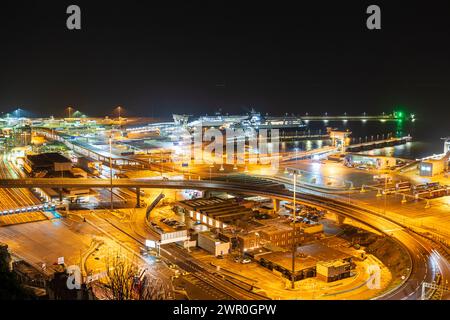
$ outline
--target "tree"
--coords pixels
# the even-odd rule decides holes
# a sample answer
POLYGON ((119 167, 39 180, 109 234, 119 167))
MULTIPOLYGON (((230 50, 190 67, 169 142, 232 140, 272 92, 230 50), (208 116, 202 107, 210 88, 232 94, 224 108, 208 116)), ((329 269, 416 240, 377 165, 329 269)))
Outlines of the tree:
POLYGON ((165 290, 163 282, 146 273, 146 270, 140 270, 136 262, 128 257, 118 254, 114 254, 106 258, 106 269, 107 276, 102 286, 105 290, 105 296, 111 300, 161 300, 167 298, 167 291, 165 290))

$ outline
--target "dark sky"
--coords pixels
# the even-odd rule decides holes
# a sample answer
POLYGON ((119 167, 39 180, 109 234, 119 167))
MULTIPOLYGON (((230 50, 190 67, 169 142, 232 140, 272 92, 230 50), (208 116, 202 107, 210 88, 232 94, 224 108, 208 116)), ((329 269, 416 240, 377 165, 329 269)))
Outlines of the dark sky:
POLYGON ((110 114, 114 106, 122 105, 130 115, 168 116, 172 113, 211 114, 220 106, 224 112, 241 113, 252 108, 273 114, 294 113, 363 113, 388 112, 400 105, 419 114, 449 114, 450 82, 450 13, 448 1, 321 1, 246 1, 209 2, 191 1, 25 1, 0 1, 0 111, 7 112, 18 106, 41 115, 62 115, 65 106, 70 105, 90 115, 110 114), (369 4, 379 4, 382 10, 382 31, 366 30, 366 9, 369 4), (82 8, 82 31, 66 30, 66 6, 76 4, 82 8))

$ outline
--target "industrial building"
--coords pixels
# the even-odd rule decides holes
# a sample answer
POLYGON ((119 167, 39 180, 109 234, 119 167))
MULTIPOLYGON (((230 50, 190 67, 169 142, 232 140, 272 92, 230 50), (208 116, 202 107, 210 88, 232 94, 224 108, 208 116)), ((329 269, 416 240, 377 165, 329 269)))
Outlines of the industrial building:
POLYGON ((323 281, 327 282, 331 282, 346 278, 350 276, 351 269, 352 267, 350 261, 340 260, 335 260, 333 261, 321 261, 317 263, 316 268, 316 274, 317 278, 323 281))
POLYGON ((72 170, 72 164, 71 160, 62 155, 58 153, 41 153, 43 154, 31 155, 26 155, 23 165, 27 173, 35 175, 40 172, 55 173, 60 173, 72 170))
POLYGON ((150 227, 159 234, 159 238, 158 240, 159 244, 165 244, 177 242, 183 242, 189 240, 188 234, 186 229, 176 229, 162 223, 153 221, 151 222, 150 223, 150 227))
MULTIPOLYGON (((268 245, 274 246, 282 248, 291 247, 293 243, 293 223, 284 218, 274 218, 276 219, 258 220, 254 220, 247 224, 244 232, 235 233, 236 241, 237 245, 242 252, 268 245)), ((323 233, 323 224, 315 223, 308 224, 300 222, 295 223, 295 240, 297 244, 306 243, 315 240, 320 239, 323 233)))
POLYGON ((381 170, 388 169, 396 166, 397 162, 396 157, 378 156, 369 155, 361 154, 353 154, 351 153, 346 155, 344 159, 344 163, 348 165, 355 166, 363 165, 381 170))
MULTIPOLYGON (((329 282, 334 281, 348 277, 354 266, 351 255, 326 246, 320 243, 312 243, 297 248, 297 252, 295 256, 295 265, 294 276, 296 281, 315 276, 324 281, 329 282)), ((292 251, 279 251, 262 254, 258 254, 252 257, 263 266, 269 269, 275 273, 288 279, 292 278, 292 251)), ((252 251, 246 254, 252 255, 252 251)))
POLYGON ((207 232, 202 232, 198 234, 197 244, 199 247, 204 249, 215 256, 224 255, 228 254, 230 250, 230 243, 228 242, 223 242, 218 239, 217 236, 210 232, 206 231, 207 232))
POLYGON ((242 203, 238 203, 235 199, 228 199, 226 200, 216 197, 206 198, 190 200, 180 201, 176 204, 174 209, 185 214, 193 220, 198 221, 212 228, 226 228, 228 225, 233 224, 242 219, 248 218, 253 215, 253 210, 242 203))
POLYGON ((444 172, 446 165, 446 161, 443 159, 430 159, 422 161, 419 165, 419 172, 420 176, 433 176, 438 175, 444 172))
MULTIPOLYGON (((252 208, 256 203, 252 201, 241 201, 239 202, 235 199, 224 199, 213 197, 190 200, 179 201, 174 208, 177 212, 182 213, 193 220, 201 223, 211 228, 215 228, 219 229, 218 233, 221 240, 231 243, 233 249, 238 249, 242 252, 268 245, 284 248, 292 246, 293 240, 293 223, 287 217, 276 217, 270 216, 266 219, 256 219, 258 211, 253 211, 252 208)), ((308 223, 304 222, 297 222, 295 225, 295 240, 298 244, 310 242, 321 238, 323 234, 323 225, 317 222, 309 221, 308 223)))

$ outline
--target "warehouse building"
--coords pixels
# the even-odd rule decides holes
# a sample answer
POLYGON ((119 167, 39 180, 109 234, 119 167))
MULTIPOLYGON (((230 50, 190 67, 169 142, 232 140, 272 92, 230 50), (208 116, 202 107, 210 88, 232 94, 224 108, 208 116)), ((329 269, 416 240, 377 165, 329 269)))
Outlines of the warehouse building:
POLYGON ((363 165, 381 170, 388 169, 396 166, 397 162, 396 157, 378 156, 369 155, 363 154, 353 154, 351 153, 346 155, 344 159, 344 163, 348 165, 355 166, 363 165))
POLYGON ((327 282, 331 282, 346 278, 350 276, 352 266, 349 261, 341 260, 336 260, 332 261, 321 261, 317 263, 316 268, 316 272, 317 278, 323 281, 327 282))
POLYGON ((31 155, 27 155, 23 164, 25 171, 29 174, 33 174, 35 175, 40 172, 57 173, 69 172, 72 168, 72 164, 71 160, 58 153, 41 153, 43 154, 31 155))
POLYGON ((419 165, 419 172, 420 176, 433 176, 441 174, 445 171, 446 167, 446 163, 448 162, 448 158, 444 157, 441 159, 430 159, 422 161, 419 165))
POLYGON ((228 254, 230 250, 230 243, 228 242, 223 242, 218 239, 213 233, 206 231, 208 232, 202 232, 198 234, 197 245, 201 248, 207 251, 215 256, 224 255, 228 254))
POLYGON ((223 199, 215 197, 210 198, 206 198, 190 200, 180 201, 174 207, 175 211, 183 213, 191 218, 192 220, 197 221, 213 228, 226 228, 228 225, 236 223, 243 219, 250 218, 253 214, 253 210, 247 206, 241 203, 239 203, 234 199, 223 199))
MULTIPOLYGON (((338 280, 350 276, 350 273, 354 266, 351 255, 329 247, 321 243, 311 243, 297 248, 297 252, 295 256, 295 270, 294 277, 296 281, 311 277, 317 276, 321 280, 329 282, 338 280)), ((292 279, 292 252, 288 251, 277 251, 254 257, 261 265, 278 274, 288 279, 292 279)))

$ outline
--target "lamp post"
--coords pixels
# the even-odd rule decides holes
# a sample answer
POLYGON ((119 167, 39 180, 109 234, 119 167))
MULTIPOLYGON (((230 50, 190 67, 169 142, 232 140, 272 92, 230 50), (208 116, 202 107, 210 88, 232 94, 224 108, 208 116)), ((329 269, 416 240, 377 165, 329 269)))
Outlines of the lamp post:
POLYGON ((160 163, 161 177, 163 177, 163 154, 161 149, 160 151, 160 163))
POLYGON ((387 180, 387 175, 385 175, 384 191, 384 215, 386 215, 387 198, 387 194, 386 191, 387 187, 387 183, 388 179, 387 180))
POLYGON ((113 209, 113 180, 112 161, 112 131, 109 140, 109 146, 110 160, 109 158, 110 166, 110 190, 111 194, 110 196, 110 200, 111 212, 113 209))
POLYGON ((121 127, 121 111, 122 107, 120 106, 117 107, 118 113, 119 123, 119 127, 121 127))
POLYGON ((296 180, 297 174, 294 170, 293 183, 294 187, 293 196, 293 226, 292 255, 292 267, 291 284, 291 288, 295 290, 295 265, 296 245, 296 193, 296 180))

